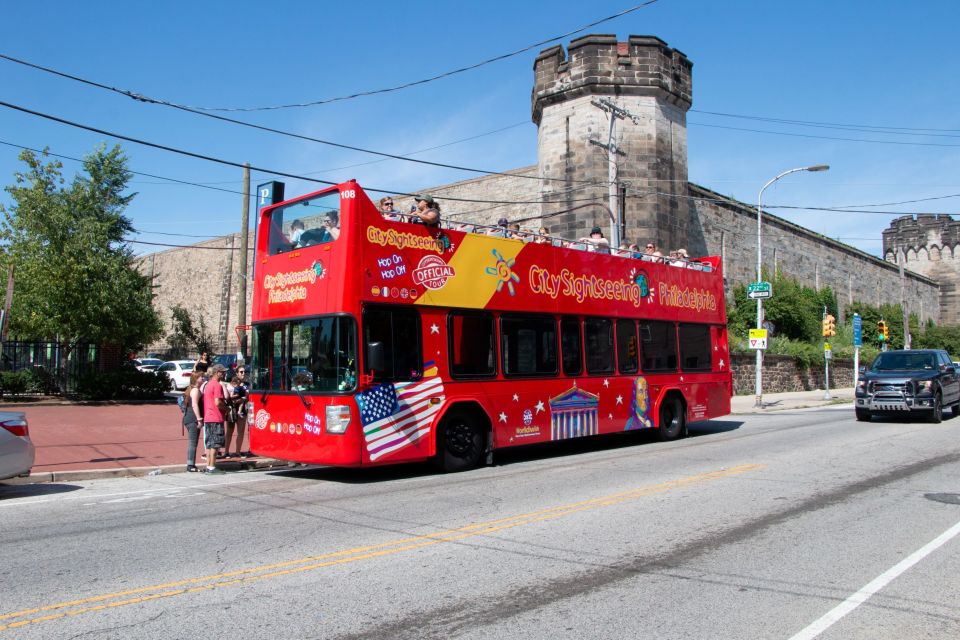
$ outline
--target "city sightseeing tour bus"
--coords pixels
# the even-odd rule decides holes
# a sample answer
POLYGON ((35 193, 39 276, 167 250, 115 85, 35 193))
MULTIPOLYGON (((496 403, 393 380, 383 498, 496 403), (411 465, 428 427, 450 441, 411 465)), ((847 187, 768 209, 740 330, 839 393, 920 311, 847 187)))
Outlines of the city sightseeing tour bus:
POLYGON ((687 423, 729 414, 732 389, 720 258, 708 257, 680 265, 536 242, 385 219, 358 184, 352 181, 261 209, 256 243, 252 325, 251 391, 248 418, 252 451, 260 455, 309 464, 360 466, 431 460, 449 472, 491 461, 493 451, 505 447, 651 428, 666 440, 684 436, 687 423))

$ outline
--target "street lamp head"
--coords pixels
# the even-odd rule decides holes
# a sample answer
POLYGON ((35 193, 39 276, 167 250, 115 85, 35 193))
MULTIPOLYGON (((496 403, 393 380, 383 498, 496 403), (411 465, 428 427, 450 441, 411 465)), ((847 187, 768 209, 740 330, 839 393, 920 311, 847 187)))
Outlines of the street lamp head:
POLYGON ((830 169, 829 165, 815 165, 804 168, 807 171, 813 172, 826 171, 830 169))

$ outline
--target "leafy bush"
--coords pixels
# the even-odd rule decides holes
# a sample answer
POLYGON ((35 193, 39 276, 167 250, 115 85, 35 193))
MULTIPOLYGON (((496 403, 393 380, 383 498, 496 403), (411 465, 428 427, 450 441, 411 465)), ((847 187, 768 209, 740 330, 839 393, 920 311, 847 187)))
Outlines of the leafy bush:
POLYGON ((30 374, 29 370, 23 370, 19 371, 0 371, 0 395, 4 396, 11 395, 22 395, 28 391, 30 380, 30 374))
POLYGON ((170 388, 169 377, 164 374, 140 371, 129 367, 123 367, 114 371, 89 373, 78 379, 76 387, 76 394, 84 399, 97 400, 130 399, 158 399, 163 397, 164 392, 170 388))

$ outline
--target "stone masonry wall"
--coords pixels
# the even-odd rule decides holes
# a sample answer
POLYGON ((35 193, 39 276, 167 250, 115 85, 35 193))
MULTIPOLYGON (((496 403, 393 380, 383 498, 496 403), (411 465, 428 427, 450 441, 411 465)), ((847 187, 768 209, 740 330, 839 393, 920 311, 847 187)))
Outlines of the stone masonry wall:
POLYGON ((195 323, 203 321, 209 334, 214 337, 215 350, 221 353, 233 353, 237 351, 238 343, 235 327, 240 324, 248 324, 252 298, 253 239, 251 235, 247 269, 249 283, 247 289, 247 319, 242 321, 238 318, 240 289, 239 232, 183 248, 172 249, 143 256, 139 263, 140 271, 153 277, 154 306, 164 323, 164 333, 157 342, 147 347, 145 351, 167 354, 169 347, 164 338, 172 331, 172 307, 178 305, 188 309, 195 323))
MULTIPOLYGON (((770 274, 776 269, 816 289, 829 285, 837 296, 841 322, 845 317, 845 307, 855 300, 874 305, 900 303, 901 293, 899 270, 895 265, 850 246, 813 232, 764 211, 762 218, 762 264, 770 274)), ((692 255, 722 255, 724 271, 728 284, 752 282, 756 277, 756 209, 691 183, 690 188, 693 198, 688 249, 692 255)), ((905 302, 909 312, 918 314, 922 322, 939 317, 939 288, 937 282, 921 275, 905 271, 905 302)))
MULTIPOLYGON (((793 357, 767 354, 763 358, 763 393, 771 393, 825 389, 823 363, 807 368, 799 367, 793 357)), ((751 395, 755 393, 755 355, 751 354, 731 354, 731 370, 733 374, 734 395, 751 395)), ((832 360, 830 366, 830 389, 854 387, 853 360, 832 360)))

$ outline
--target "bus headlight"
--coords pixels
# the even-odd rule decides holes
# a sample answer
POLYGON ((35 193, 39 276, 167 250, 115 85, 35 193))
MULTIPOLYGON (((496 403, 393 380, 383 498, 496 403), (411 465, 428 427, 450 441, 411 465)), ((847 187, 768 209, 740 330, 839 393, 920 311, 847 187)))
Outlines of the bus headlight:
POLYGON ((349 424, 351 416, 350 407, 345 405, 326 406, 325 417, 325 429, 327 433, 336 434, 343 434, 346 430, 349 424))

